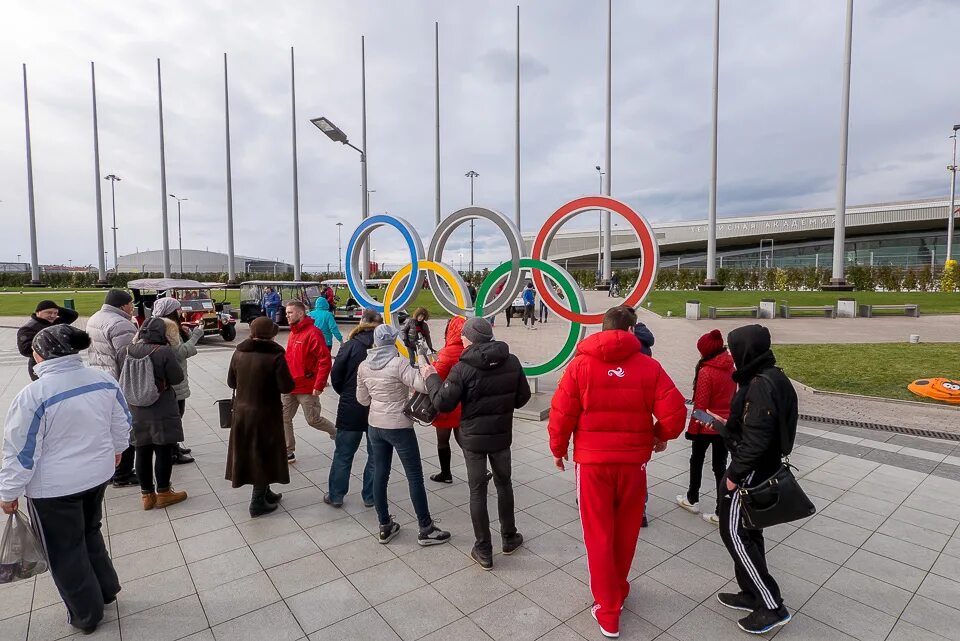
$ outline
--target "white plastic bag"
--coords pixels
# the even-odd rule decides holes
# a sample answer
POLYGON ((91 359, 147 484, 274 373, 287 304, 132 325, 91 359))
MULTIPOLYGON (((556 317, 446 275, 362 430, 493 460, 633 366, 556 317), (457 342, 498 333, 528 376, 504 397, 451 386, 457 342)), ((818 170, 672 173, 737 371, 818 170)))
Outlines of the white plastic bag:
POLYGON ((0 543, 0 585, 30 578, 43 573, 48 569, 48 563, 42 548, 23 513, 19 511, 9 516, 0 543))

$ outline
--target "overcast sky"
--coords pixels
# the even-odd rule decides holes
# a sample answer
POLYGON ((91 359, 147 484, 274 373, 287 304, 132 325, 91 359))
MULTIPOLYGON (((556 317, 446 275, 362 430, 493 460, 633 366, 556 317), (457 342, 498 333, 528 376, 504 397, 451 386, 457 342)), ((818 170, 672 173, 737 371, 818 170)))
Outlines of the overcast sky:
MULTIPOLYGON (((96 263, 95 209, 89 62, 96 61, 102 174, 116 173, 120 254, 161 247, 156 58, 162 59, 168 192, 184 197, 184 248, 226 250, 222 53, 229 53, 236 250, 240 255, 292 259, 292 199, 289 47, 296 47, 302 261, 309 266, 337 265, 337 220, 349 234, 360 217, 359 155, 326 139, 307 120, 326 114, 360 144, 360 35, 366 36, 370 210, 404 216, 420 229, 426 244, 434 217, 433 22, 441 29, 442 211, 446 214, 469 203, 468 170, 477 170, 476 203, 513 215, 514 0, 300 1, 204 0, 122 3, 90 1, 0 4, 0 260, 29 259, 21 63, 28 66, 38 236, 41 263, 96 263)), ((844 8, 843 0, 723 0, 721 21, 719 183, 720 216, 834 205, 836 188, 844 8)), ((706 0, 614 0, 612 194, 637 208, 652 222, 706 217, 713 2, 706 0)), ((848 201, 850 205, 948 194, 951 126, 960 120, 960 83, 950 80, 960 3, 949 0, 856 0, 854 27, 848 201)), ((599 0, 522 0, 522 210, 524 231, 532 231, 566 199, 598 191, 597 164, 603 164, 606 2, 599 0)), ((507 257, 493 227, 477 225, 478 263, 507 257)), ((381 263, 404 258, 397 236, 384 232, 374 235, 381 263)), ((456 234, 445 259, 455 264, 468 236, 456 234)), ((106 229, 110 227, 109 183, 102 181, 106 229)), ((170 200, 171 246, 176 247, 176 204, 170 200)), ((594 224, 593 217, 573 222, 575 228, 594 224)))

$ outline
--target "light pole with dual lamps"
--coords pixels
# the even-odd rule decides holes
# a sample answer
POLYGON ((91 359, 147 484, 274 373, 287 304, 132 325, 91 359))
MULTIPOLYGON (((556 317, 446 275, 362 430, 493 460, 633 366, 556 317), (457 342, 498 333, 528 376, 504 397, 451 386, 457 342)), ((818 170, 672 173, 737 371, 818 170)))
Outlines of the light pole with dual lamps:
POLYGON ((341 232, 343 225, 342 221, 335 224, 338 228, 338 260, 339 274, 343 274, 342 247, 341 232))
POLYGON ((946 260, 952 259, 952 250, 954 230, 955 206, 956 179, 957 167, 957 131, 960 130, 960 124, 953 125, 953 134, 951 137, 953 140, 953 164, 947 167, 951 174, 950 206, 948 213, 946 252, 946 260))
MULTIPOLYGON (((469 264, 471 275, 474 271, 474 225, 475 221, 471 218, 470 225, 470 259, 469 264)), ((474 182, 475 178, 479 177, 480 174, 470 169, 464 176, 470 179, 470 205, 474 206, 474 182)))
MULTIPOLYGON (((600 215, 600 220, 598 236, 598 256, 597 279, 597 284, 599 285, 602 279, 603 259, 603 210, 597 210, 600 215)), ((605 174, 598 164, 595 168, 599 177, 600 187, 599 194, 603 195, 603 177, 605 174)))
POLYGON ((113 233, 114 274, 118 273, 118 255, 116 215, 115 196, 115 183, 122 180, 114 174, 111 174, 104 177, 104 180, 109 180, 111 184, 112 219, 113 223, 111 228, 113 233))
POLYGON ((189 200, 186 198, 180 198, 170 193, 169 196, 177 201, 178 209, 178 237, 180 272, 181 278, 183 274, 182 235, 181 212, 181 202, 189 200))

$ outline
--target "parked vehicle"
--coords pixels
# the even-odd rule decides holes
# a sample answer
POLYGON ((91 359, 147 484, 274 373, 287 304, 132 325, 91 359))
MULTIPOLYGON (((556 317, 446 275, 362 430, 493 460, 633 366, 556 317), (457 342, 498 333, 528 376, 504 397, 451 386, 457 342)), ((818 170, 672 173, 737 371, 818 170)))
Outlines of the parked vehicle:
POLYGON ((215 286, 223 288, 222 284, 203 283, 187 279, 162 279, 140 279, 128 282, 127 286, 133 295, 137 322, 139 326, 152 317, 153 303, 160 298, 169 297, 177 300, 181 303, 182 324, 191 328, 202 326, 205 335, 219 335, 226 341, 233 341, 236 336, 236 320, 224 307, 224 302, 217 303, 212 299, 211 290, 215 286))
MULTIPOLYGON (((312 309, 317 298, 321 296, 321 283, 314 281, 262 281, 248 281, 241 283, 240 310, 240 322, 249 323, 260 316, 264 316, 263 303, 266 288, 270 287, 280 295, 281 303, 284 304, 292 300, 300 300, 308 310, 312 309)), ((279 314, 278 318, 274 320, 281 326, 286 326, 287 322, 284 314, 279 314)))
MULTIPOLYGON (((320 283, 320 292, 324 291, 328 286, 333 288, 337 307, 333 311, 335 320, 339 322, 354 322, 359 323, 363 312, 363 306, 351 296, 346 279, 328 279, 320 283)), ((369 279, 366 283, 368 291, 373 290, 385 290, 389 283, 390 279, 369 279)), ((375 292, 370 295, 382 302, 383 297, 382 292, 375 292)))

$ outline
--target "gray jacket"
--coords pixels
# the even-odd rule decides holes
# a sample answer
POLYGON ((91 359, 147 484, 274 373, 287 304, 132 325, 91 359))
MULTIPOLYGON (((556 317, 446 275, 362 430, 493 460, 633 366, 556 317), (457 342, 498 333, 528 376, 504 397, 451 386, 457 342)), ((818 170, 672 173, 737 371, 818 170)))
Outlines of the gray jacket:
POLYGON ((383 429, 400 429, 413 427, 412 421, 403 414, 403 409, 410 396, 410 388, 422 393, 427 391, 424 381, 419 371, 410 365, 408 359, 400 357, 395 345, 370 349, 366 360, 360 364, 358 370, 356 398, 361 405, 370 406, 369 425, 383 429))
POLYGON ((198 353, 196 346, 199 341, 205 335, 202 326, 195 327, 187 341, 182 340, 178 324, 171 320, 164 318, 167 339, 170 346, 173 350, 178 363, 183 371, 184 378, 182 382, 172 386, 175 392, 178 401, 187 399, 191 394, 189 384, 187 359, 198 353))
POLYGON ((86 330, 91 338, 91 346, 87 353, 89 365, 108 373, 115 379, 119 380, 120 368, 118 357, 120 350, 132 342, 137 333, 138 329, 131 316, 119 308, 105 304, 87 321, 86 330))

